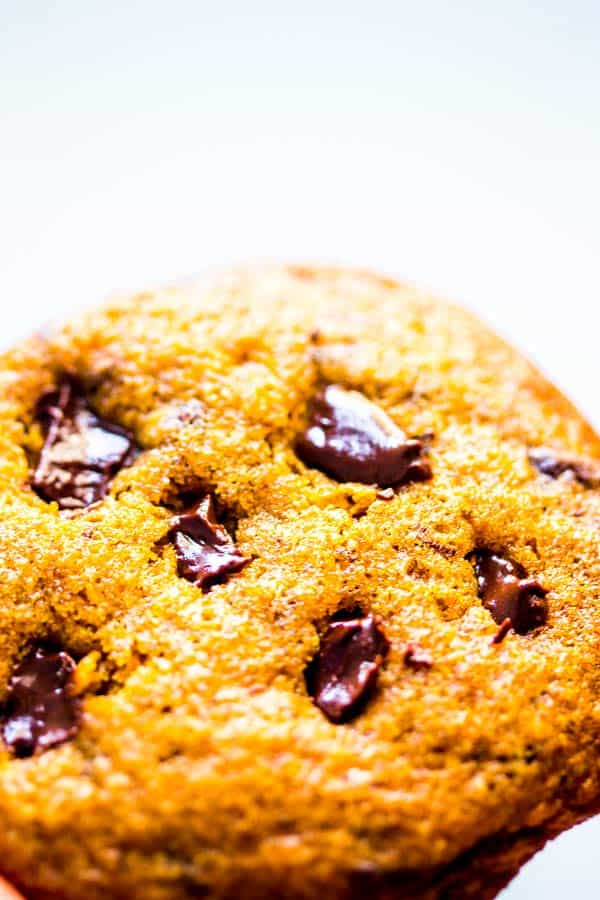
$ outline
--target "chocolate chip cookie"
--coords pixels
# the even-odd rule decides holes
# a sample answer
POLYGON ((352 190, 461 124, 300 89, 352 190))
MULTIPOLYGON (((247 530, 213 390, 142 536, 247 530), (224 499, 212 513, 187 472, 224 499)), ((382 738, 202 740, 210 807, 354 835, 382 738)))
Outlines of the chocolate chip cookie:
POLYGON ((384 898, 492 898, 520 864, 551 836, 594 812, 600 800, 600 440, 578 413, 530 364, 467 313, 388 279, 353 271, 290 267, 230 271, 194 283, 121 299, 4 353, 0 367, 0 868, 32 899, 121 900, 384 898))

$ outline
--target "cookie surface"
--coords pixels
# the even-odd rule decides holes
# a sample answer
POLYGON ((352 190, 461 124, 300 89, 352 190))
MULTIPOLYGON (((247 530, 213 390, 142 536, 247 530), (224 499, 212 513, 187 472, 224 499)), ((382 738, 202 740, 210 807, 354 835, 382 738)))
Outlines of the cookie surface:
POLYGON ((233 271, 196 283, 126 298, 4 354, 0 366, 0 858, 29 897, 183 899, 192 898, 435 897, 483 896, 489 870, 489 897, 545 838, 591 813, 600 794, 600 489, 600 440, 569 403, 526 361, 467 313, 404 286, 366 273, 298 268, 233 271))

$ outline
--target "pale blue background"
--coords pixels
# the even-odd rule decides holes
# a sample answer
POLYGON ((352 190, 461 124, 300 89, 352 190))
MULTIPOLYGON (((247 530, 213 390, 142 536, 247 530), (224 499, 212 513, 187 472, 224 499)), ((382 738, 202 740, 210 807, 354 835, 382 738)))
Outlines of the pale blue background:
MULTIPOLYGON (((367 2, 232 0, 153 2, 0 0, 0 343, 5 343, 46 319, 120 289, 185 276, 215 263, 272 259, 324 260, 375 266, 434 288, 471 306, 535 358, 599 424, 600 253, 600 5, 596 2, 367 2)), ((600 895, 599 820, 565 835, 526 868, 502 899, 564 898, 567 893, 589 900, 600 895)))

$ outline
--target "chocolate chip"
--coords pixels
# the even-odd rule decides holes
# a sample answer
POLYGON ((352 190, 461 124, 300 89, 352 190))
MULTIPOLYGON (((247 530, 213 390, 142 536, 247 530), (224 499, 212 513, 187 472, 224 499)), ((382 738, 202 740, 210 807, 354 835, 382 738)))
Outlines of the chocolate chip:
POLYGON ((56 501, 61 509, 73 509, 84 508, 105 497, 111 481, 120 469, 131 462, 135 451, 133 436, 125 429, 102 420, 90 408, 77 382, 73 379, 65 379, 57 389, 43 395, 39 400, 36 413, 43 430, 45 441, 32 481, 33 489, 46 501, 56 501))
POLYGON ((506 618, 500 625, 498 630, 490 642, 491 647, 492 646, 500 644, 508 634, 512 628, 512 622, 510 618, 506 618))
POLYGON ((406 665, 415 668, 423 668, 430 669, 433 665, 433 659, 430 653, 422 648, 420 644, 416 642, 408 642, 405 649, 404 656, 404 661, 406 665))
POLYGON ((8 694, 2 718, 2 733, 4 741, 17 757, 30 757, 37 751, 43 751, 62 743, 73 737, 78 729, 80 714, 80 703, 70 692, 72 676, 75 668, 75 661, 65 652, 55 652, 39 647, 15 669, 9 683, 8 694))
POLYGON ((357 391, 347 390, 336 385, 330 385, 315 398, 310 413, 309 426, 297 444, 298 455, 306 464, 314 466, 339 481, 351 481, 388 487, 431 478, 431 467, 424 455, 425 449, 422 440, 408 438, 386 413, 357 391))
POLYGON ((375 686, 381 664, 389 649, 388 641, 375 618, 370 615, 362 618, 331 622, 321 641, 319 651, 307 669, 306 674, 307 688, 315 703, 332 722, 338 724, 347 722, 359 713, 375 686))
POLYGON ((173 518, 165 540, 169 540, 175 547, 177 556, 178 574, 205 590, 224 579, 227 575, 237 572, 250 562, 250 559, 241 553, 224 527, 217 522, 212 496, 208 494, 183 513, 173 518))
POLYGON ((529 578, 524 568, 518 563, 502 557, 490 551, 480 549, 474 553, 472 558, 478 583, 479 596, 497 624, 503 626, 507 618, 517 634, 524 634, 544 624, 547 618, 547 605, 545 598, 547 592, 537 580, 529 578))
POLYGON ((587 488, 596 488, 600 486, 600 465, 573 457, 558 455, 552 450, 544 447, 530 449, 528 455, 530 462, 539 472, 554 479, 566 474, 587 488))

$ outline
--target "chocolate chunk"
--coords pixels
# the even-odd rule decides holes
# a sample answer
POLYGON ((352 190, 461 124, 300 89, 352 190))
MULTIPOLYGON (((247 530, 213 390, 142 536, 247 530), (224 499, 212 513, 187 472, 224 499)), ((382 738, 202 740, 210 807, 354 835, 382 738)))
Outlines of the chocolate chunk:
POLYGON ((530 449, 528 455, 530 462, 539 472, 554 479, 566 474, 586 488, 596 488, 600 486, 600 466, 590 461, 583 460, 573 457, 557 455, 553 450, 544 447, 530 449))
POLYGON ((211 586, 223 580, 228 575, 240 570, 251 561, 241 553, 226 530, 217 522, 212 496, 207 494, 184 513, 173 518, 170 529, 165 539, 172 542, 176 550, 179 575, 194 583, 206 591, 211 586))
POLYGON ((512 623, 510 618, 506 618, 500 625, 498 630, 490 642, 491 647, 492 646, 500 644, 508 634, 512 628, 512 623))
POLYGON ((415 668, 431 668, 433 665, 433 659, 430 653, 422 648, 420 644, 416 642, 408 642, 405 649, 404 658, 405 665, 415 668))
POLYGON ((306 672, 307 688, 315 703, 330 720, 337 724, 344 723, 356 716, 374 689, 381 664, 389 649, 388 640, 372 615, 361 618, 331 622, 321 641, 319 650, 306 672))
POLYGON ((80 702, 70 692, 71 681, 75 666, 74 660, 65 652, 54 652, 41 647, 36 650, 17 667, 10 679, 7 698, 2 719, 2 733, 4 741, 17 757, 30 757, 37 751, 43 751, 62 743, 73 737, 78 729, 80 714, 80 702))
POLYGON ((102 420, 90 408, 77 382, 73 379, 65 379, 57 389, 43 395, 39 400, 36 413, 43 430, 45 441, 32 481, 33 488, 44 500, 57 502, 61 509, 75 509, 84 508, 105 497, 111 481, 120 469, 132 461, 136 449, 132 435, 125 429, 102 420))
POLYGON ((297 443, 298 456, 307 464, 314 466, 339 481, 351 481, 388 487, 431 478, 431 467, 425 456, 424 443, 418 439, 410 439, 385 413, 360 393, 334 385, 330 385, 315 398, 310 413, 309 427, 297 443))
POLYGON ((544 624, 547 617, 547 605, 545 598, 547 592, 537 580, 528 578, 525 569, 518 563, 502 557, 486 550, 478 550, 472 555, 478 584, 479 596, 497 624, 503 626, 506 619, 510 620, 511 625, 518 634, 524 634, 544 624))

